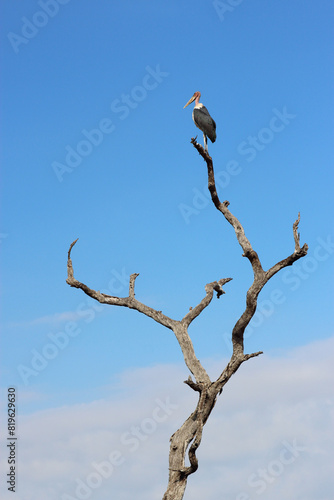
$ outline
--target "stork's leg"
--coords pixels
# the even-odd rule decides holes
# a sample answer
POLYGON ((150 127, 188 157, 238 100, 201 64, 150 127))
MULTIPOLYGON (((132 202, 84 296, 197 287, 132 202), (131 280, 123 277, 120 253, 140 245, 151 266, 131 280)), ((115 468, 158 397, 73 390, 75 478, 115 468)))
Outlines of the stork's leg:
POLYGON ((204 146, 206 151, 208 152, 207 139, 206 135, 203 133, 204 141, 204 146))

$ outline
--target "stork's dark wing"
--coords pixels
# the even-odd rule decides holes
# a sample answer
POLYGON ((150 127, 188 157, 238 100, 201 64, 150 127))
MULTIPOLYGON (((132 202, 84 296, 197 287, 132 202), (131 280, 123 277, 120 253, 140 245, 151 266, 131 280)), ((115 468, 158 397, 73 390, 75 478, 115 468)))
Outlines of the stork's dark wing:
POLYGON ((197 108, 196 106, 193 111, 193 119, 196 126, 206 135, 210 138, 211 142, 215 143, 216 137, 216 124, 214 120, 213 120, 205 106, 197 108))

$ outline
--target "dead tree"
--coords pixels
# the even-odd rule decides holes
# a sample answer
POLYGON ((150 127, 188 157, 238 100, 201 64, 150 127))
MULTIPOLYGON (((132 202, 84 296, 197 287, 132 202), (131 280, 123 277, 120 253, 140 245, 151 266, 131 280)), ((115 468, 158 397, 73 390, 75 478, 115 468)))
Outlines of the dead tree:
POLYGON ((231 225, 234 229, 238 241, 243 251, 243 256, 248 259, 253 269, 254 279, 246 295, 246 308, 234 326, 232 333, 232 340, 233 350, 231 358, 216 381, 212 381, 204 368, 196 356, 193 345, 188 333, 188 327, 210 303, 215 292, 218 298, 225 293, 222 287, 233 278, 223 278, 205 285, 205 296, 197 306, 193 308, 180 320, 175 320, 152 308, 142 303, 135 298, 135 281, 139 274, 132 274, 129 279, 129 296, 122 297, 111 296, 92 289, 77 280, 74 275, 71 257, 71 251, 77 240, 71 244, 68 252, 67 273, 67 283, 72 287, 81 289, 84 293, 103 304, 126 307, 137 310, 173 331, 181 348, 185 362, 192 375, 185 382, 189 387, 198 393, 198 401, 195 409, 183 424, 170 438, 169 469, 169 482, 162 500, 182 500, 189 476, 197 470, 198 466, 196 452, 201 442, 203 427, 207 421, 219 395, 225 385, 244 361, 262 354, 262 351, 249 354, 244 354, 244 332, 256 311, 258 295, 266 283, 280 270, 291 265, 296 261, 307 254, 308 247, 306 243, 300 248, 300 236, 298 232, 298 227, 300 220, 300 213, 293 225, 294 249, 293 253, 267 270, 263 269, 258 255, 251 245, 240 222, 230 211, 228 201, 221 202, 217 193, 212 158, 194 138, 190 141, 205 161, 207 165, 208 179, 208 187, 214 205, 231 225), (189 465, 186 465, 186 456, 188 452, 189 465))

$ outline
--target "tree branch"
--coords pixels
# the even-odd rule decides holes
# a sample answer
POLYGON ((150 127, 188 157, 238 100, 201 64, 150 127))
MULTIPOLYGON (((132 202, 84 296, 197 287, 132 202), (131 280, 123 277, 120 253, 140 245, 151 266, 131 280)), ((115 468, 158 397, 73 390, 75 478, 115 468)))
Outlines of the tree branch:
POLYGON ((130 275, 129 290, 129 297, 134 298, 135 296, 134 289, 135 285, 135 281, 136 279, 139 275, 139 273, 135 273, 130 275))
POLYGON ((197 406, 196 417, 196 421, 197 427, 194 439, 189 449, 188 454, 189 459, 190 463, 190 467, 186 468, 182 471, 186 477, 193 473, 198 469, 198 461, 196 456, 196 452, 201 442, 204 423, 203 421, 204 415, 204 407, 205 401, 207 397, 207 390, 201 391, 199 402, 197 406))
POLYGON ((217 292, 217 299, 226 292, 222 289, 223 285, 232 280, 232 278, 225 278, 208 284, 205 286, 206 296, 202 300, 196 307, 191 309, 181 321, 184 325, 188 327, 193 320, 209 305, 213 297, 214 290, 217 292))
POLYGON ((293 232, 295 243, 295 253, 298 253, 300 250, 300 235, 298 232, 298 228, 300 220, 300 213, 299 211, 297 220, 294 222, 293 227, 293 232))
POLYGON ((222 288, 225 283, 229 282, 231 278, 222 279, 216 282, 209 283, 205 287, 206 295, 198 305, 194 308, 180 321, 172 319, 162 313, 138 301, 135 297, 134 286, 135 288, 135 281, 139 274, 135 273, 130 276, 129 283, 129 296, 122 298, 108 295, 94 290, 77 280, 74 276, 73 266, 71 258, 71 251, 78 240, 75 240, 70 246, 68 253, 67 268, 67 278, 66 282, 72 287, 81 289, 84 293, 103 304, 127 307, 135 310, 153 319, 158 323, 170 329, 174 332, 182 351, 186 365, 195 378, 197 383, 202 384, 207 384, 211 383, 210 379, 206 371, 196 356, 193 345, 188 333, 187 329, 189 325, 202 311, 211 301, 213 296, 213 292, 216 291, 218 296, 225 293, 222 288))
POLYGON ((143 314, 155 320, 155 321, 172 330, 178 323, 162 313, 136 300, 134 296, 134 288, 135 280, 139 274, 135 273, 130 276, 129 285, 129 296, 122 298, 111 296, 89 288, 88 286, 78 281, 74 277, 73 267, 71 257, 71 251, 77 240, 75 240, 70 246, 67 265, 68 275, 66 282, 72 287, 78 288, 80 289, 89 296, 103 304, 127 307, 131 309, 134 309, 143 314))
POLYGON ((298 232, 298 228, 300 220, 300 213, 298 213, 298 217, 293 224, 293 233, 295 244, 295 249, 293 253, 289 256, 276 264, 269 269, 266 274, 267 281, 275 274, 283 268, 292 265, 296 261, 302 257, 307 255, 308 245, 305 243, 301 249, 300 244, 300 235, 298 232))
POLYGON ((196 383, 192 380, 191 376, 189 376, 187 380, 183 382, 186 384, 194 390, 194 391, 201 392, 202 389, 200 385, 196 383))
POLYGON ((210 192, 212 200, 216 208, 223 214, 226 219, 233 227, 235 231, 237 239, 244 252, 243 256, 248 257, 253 269, 254 275, 259 275, 264 273, 258 255, 253 249, 245 234, 245 232, 242 226, 236 217, 229 211, 228 207, 230 203, 227 201, 221 202, 217 192, 212 159, 202 146, 196 142, 192 137, 191 142, 206 162, 207 163, 208 177, 208 188, 210 192))
POLYGON ((191 142, 195 148, 206 162, 208 174, 208 188, 210 192, 212 200, 216 208, 223 214, 225 218, 233 227, 238 241, 244 252, 242 256, 247 257, 253 269, 254 277, 253 282, 246 294, 246 309, 236 323, 232 332, 233 355, 238 356, 240 360, 244 360, 244 332, 255 313, 257 305, 257 299, 260 292, 269 279, 280 270, 287 266, 291 265, 297 260, 307 254, 308 247, 306 244, 300 249, 300 236, 298 233, 298 227, 300 220, 300 212, 293 226, 293 232, 295 244, 295 249, 293 254, 272 266, 269 270, 265 272, 262 267, 259 256, 253 249, 240 222, 228 209, 229 203, 228 201, 221 202, 217 192, 212 159, 206 150, 192 138, 191 142))

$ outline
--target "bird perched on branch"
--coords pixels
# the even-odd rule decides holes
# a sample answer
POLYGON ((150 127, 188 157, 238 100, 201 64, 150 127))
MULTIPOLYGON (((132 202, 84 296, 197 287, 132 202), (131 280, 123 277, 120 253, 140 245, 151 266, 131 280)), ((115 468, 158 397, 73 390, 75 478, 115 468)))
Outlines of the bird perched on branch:
POLYGON ((185 108, 195 100, 195 106, 193 110, 192 117, 195 124, 203 133, 205 150, 208 152, 207 141, 208 136, 213 144, 216 139, 216 124, 210 115, 206 107, 201 103, 199 101, 201 94, 200 92, 195 92, 191 98, 184 107, 185 108))

